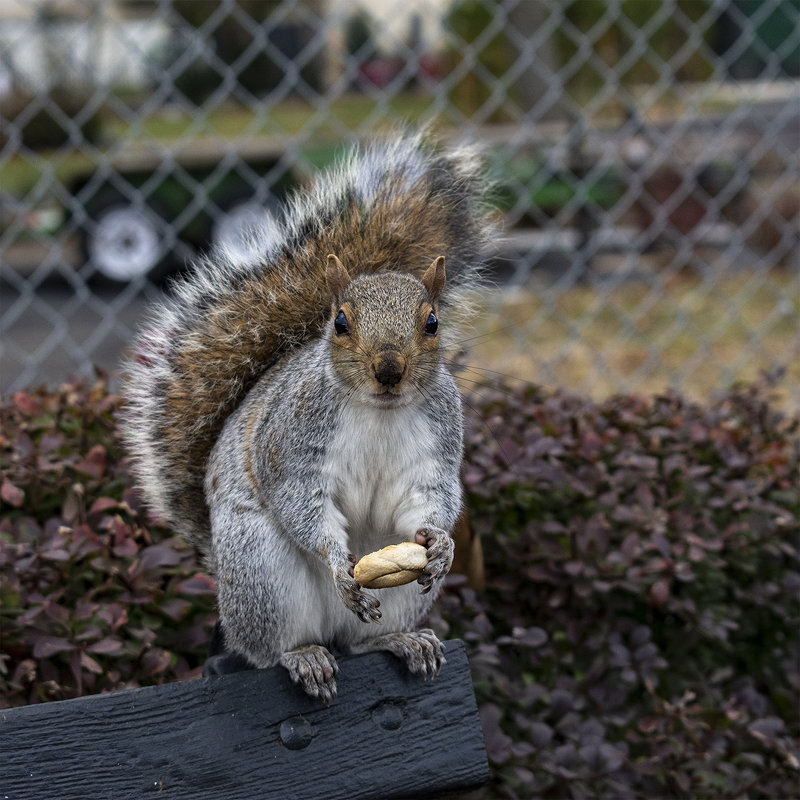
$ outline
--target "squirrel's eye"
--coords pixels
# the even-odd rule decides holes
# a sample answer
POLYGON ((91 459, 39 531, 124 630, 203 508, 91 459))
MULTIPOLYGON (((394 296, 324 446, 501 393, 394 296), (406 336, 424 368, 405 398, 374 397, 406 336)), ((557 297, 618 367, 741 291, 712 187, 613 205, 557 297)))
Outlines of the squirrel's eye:
POLYGON ((425 326, 425 333, 429 335, 435 335, 437 331, 438 327, 438 321, 435 315, 431 312, 428 317, 425 326))
POLYGON ((349 324, 343 310, 340 309, 334 321, 334 328, 337 335, 345 335, 349 334, 349 324))

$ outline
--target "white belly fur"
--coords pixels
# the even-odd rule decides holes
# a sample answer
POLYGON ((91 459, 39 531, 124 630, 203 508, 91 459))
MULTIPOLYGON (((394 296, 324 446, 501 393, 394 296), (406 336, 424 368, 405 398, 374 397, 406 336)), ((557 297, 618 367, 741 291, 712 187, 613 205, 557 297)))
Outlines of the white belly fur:
POLYGON ((437 462, 430 444, 432 440, 426 419, 416 408, 380 409, 356 405, 347 408, 338 427, 339 431, 328 452, 327 473, 332 477, 337 507, 346 518, 349 549, 358 556, 402 540, 412 540, 414 531, 408 529, 415 524, 414 516, 422 514, 422 499, 414 487, 436 481, 437 462))
MULTIPOLYGON (((422 484, 435 482, 438 467, 427 420, 415 407, 383 409, 355 405, 346 409, 337 427, 339 431, 329 450, 326 468, 333 481, 337 506, 347 520, 348 549, 358 557, 400 541, 412 541, 424 513, 423 501, 415 487, 422 484)), ((421 587, 415 582, 405 586, 381 590, 364 590, 380 599, 382 618, 378 624, 364 624, 336 598, 331 616, 346 641, 358 641, 388 632, 410 629, 434 598, 420 594, 421 587)))
MULTIPOLYGON (((281 614, 282 620, 264 620, 264 635, 269 641, 269 654, 244 650, 257 666, 271 666, 279 653, 310 644, 321 644, 346 651, 348 646, 391 632, 412 630, 434 601, 436 592, 422 595, 419 583, 381 590, 363 590, 380 599, 382 618, 378 623, 364 623, 346 607, 338 595, 328 567, 317 555, 304 551, 274 524, 254 500, 252 509, 243 511, 226 495, 218 507, 210 508, 215 539, 226 533, 231 519, 238 519, 245 544, 230 561, 217 561, 221 579, 226 575, 230 590, 220 592, 220 603, 228 615, 241 618, 229 626, 232 631, 247 617, 256 628, 261 624, 248 607, 239 607, 240 583, 251 581, 250 592, 255 599, 264 594, 264 614, 281 614), (272 608, 268 598, 281 598, 277 607, 272 608)), ((358 556, 403 540, 411 541, 425 514, 424 499, 414 487, 434 482, 440 469, 425 418, 415 408, 373 409, 361 406, 347 409, 327 450, 327 463, 323 467, 334 489, 336 506, 346 520, 346 548, 358 556)))

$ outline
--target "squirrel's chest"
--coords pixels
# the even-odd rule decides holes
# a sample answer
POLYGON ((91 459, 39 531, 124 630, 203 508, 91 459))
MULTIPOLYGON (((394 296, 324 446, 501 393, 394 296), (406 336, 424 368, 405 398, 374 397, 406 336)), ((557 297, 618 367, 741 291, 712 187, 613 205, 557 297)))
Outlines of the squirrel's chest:
POLYGON ((351 534, 362 528, 374 531, 376 536, 385 535, 392 527, 393 521, 406 505, 414 502, 418 486, 435 481, 436 468, 436 450, 428 421, 417 408, 379 409, 353 407, 344 412, 328 453, 326 466, 332 479, 337 506, 347 519, 351 534))

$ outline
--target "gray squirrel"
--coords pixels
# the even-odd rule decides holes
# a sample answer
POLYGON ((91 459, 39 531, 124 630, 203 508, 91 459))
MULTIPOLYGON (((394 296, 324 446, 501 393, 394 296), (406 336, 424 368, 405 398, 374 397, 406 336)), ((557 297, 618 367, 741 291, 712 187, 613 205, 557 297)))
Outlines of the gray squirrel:
POLYGON ((461 509, 462 408, 459 392, 443 356, 476 281, 489 231, 481 161, 471 148, 438 149, 424 136, 404 134, 358 149, 289 200, 283 220, 254 233, 252 258, 217 252, 201 260, 168 299, 156 305, 139 334, 125 377, 126 412, 123 429, 135 475, 152 510, 198 547, 217 581, 219 614, 226 647, 260 669, 280 664, 307 693, 328 703, 336 697, 336 654, 386 650, 403 659, 412 673, 432 678, 444 663, 442 645, 431 629, 416 629, 429 610, 454 557, 451 532, 461 509), (415 541, 428 549, 428 564, 418 583, 376 591, 361 588, 353 579, 353 563, 362 555, 401 541, 415 541))

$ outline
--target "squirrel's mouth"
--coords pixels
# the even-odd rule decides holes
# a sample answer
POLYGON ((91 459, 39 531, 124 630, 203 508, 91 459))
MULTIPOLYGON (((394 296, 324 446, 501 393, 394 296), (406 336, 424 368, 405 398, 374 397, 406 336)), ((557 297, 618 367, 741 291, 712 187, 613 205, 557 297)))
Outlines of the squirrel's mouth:
POLYGON ((391 407, 404 403, 404 398, 401 393, 385 390, 386 391, 372 393, 371 398, 375 405, 379 407, 391 407))

